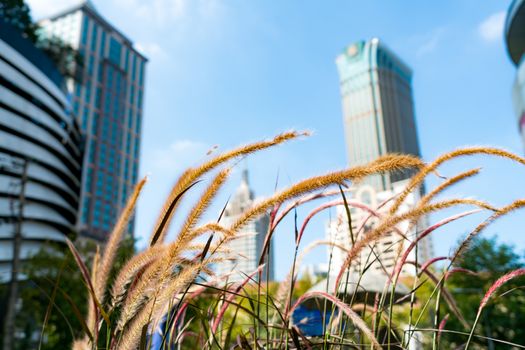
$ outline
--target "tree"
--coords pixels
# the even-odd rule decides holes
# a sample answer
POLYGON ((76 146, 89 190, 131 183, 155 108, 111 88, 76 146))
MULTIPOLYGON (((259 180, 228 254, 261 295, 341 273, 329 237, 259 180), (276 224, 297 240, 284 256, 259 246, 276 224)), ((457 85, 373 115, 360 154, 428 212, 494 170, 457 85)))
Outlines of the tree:
MULTIPOLYGON (((458 264, 459 267, 476 272, 476 276, 455 272, 447 282, 447 288, 453 293, 458 305, 469 324, 473 323, 481 300, 485 293, 496 280, 507 272, 524 267, 523 261, 512 246, 498 243, 496 239, 477 238, 458 264)), ((476 334, 494 339, 490 340, 477 338, 472 342, 480 349, 509 349, 508 345, 501 344, 494 340, 500 339, 524 345, 525 333, 525 292, 523 288, 525 279, 518 278, 507 283, 488 304, 483 311, 481 319, 476 329, 476 334)), ((442 336, 442 348, 457 348, 466 342, 467 337, 462 335, 445 333, 442 336)), ((452 316, 444 328, 454 330, 461 330, 463 326, 452 316)))
POLYGON ((38 38, 37 32, 38 26, 34 24, 31 15, 29 6, 25 2, 24 0, 0 0, 0 16, 5 21, 14 27, 20 30, 21 33, 35 44, 38 38))
POLYGON ((80 72, 82 71, 84 61, 82 55, 77 50, 67 43, 57 37, 48 37, 44 34, 39 25, 33 22, 29 7, 24 0, 0 0, 0 16, 4 21, 17 29, 38 48, 46 54, 56 66, 58 70, 64 77, 71 78, 78 82, 81 82, 80 72))
MULTIPOLYGON (((27 349, 38 348, 39 343, 42 342, 40 349, 56 349, 69 347, 73 339, 82 335, 83 327, 81 321, 85 318, 87 303, 87 290, 77 264, 69 251, 63 246, 53 246, 49 245, 42 249, 23 265, 23 272, 26 278, 23 282, 20 293, 21 307, 16 316, 16 327, 18 335, 16 340, 15 349, 27 349)), ((134 253, 134 242, 131 238, 127 238, 121 243, 110 278, 115 278, 116 273, 122 266, 134 253)), ((89 242, 80 246, 79 250, 86 261, 87 265, 91 266, 92 258, 96 248, 94 242, 89 242)))

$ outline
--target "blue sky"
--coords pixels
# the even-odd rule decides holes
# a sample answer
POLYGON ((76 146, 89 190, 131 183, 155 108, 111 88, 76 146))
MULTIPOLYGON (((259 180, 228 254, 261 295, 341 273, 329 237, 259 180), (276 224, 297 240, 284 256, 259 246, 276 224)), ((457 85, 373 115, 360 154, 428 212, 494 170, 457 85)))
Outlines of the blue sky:
MULTIPOLYGON (((429 160, 446 151, 465 145, 488 145, 501 147, 523 155, 523 150, 511 101, 511 91, 515 70, 505 50, 502 31, 504 14, 511 1, 492 0, 406 1, 333 1, 151 0, 92 0, 100 13, 138 44, 150 59, 147 72, 140 173, 152 175, 139 205, 136 231, 139 238, 148 236, 170 186, 182 169, 205 158, 206 152, 215 145, 224 150, 242 143, 268 137, 288 129, 313 130, 314 136, 251 157, 242 165, 249 168, 253 187, 259 196, 273 192, 277 172, 282 186, 306 177, 345 167, 346 158, 342 127, 342 117, 335 57, 347 45, 357 40, 379 37, 414 69, 413 86, 417 123, 423 158, 429 160)), ((453 175, 463 169, 482 166, 484 175, 446 193, 443 197, 466 196, 487 200, 500 205, 525 196, 523 184, 525 169, 508 161, 479 157, 454 161, 442 169, 443 175, 453 175)), ((521 251, 525 250, 524 217, 519 213, 509 216, 487 230, 486 235, 498 234, 502 241, 514 244, 521 251)), ((471 220, 465 220, 437 233, 434 240, 436 253, 444 256, 475 222, 485 217, 486 213, 471 220)), ((277 233, 275 241, 277 276, 282 277, 290 266, 293 226, 277 233)), ((31 0, 35 18, 44 16, 76 2, 68 0, 31 0)), ((306 242, 324 237, 325 214, 315 221, 306 236, 306 242)), ((238 183, 241 171, 236 171, 213 210, 217 211, 238 183)), ((307 262, 322 262, 326 256, 323 250, 312 254, 307 262)))

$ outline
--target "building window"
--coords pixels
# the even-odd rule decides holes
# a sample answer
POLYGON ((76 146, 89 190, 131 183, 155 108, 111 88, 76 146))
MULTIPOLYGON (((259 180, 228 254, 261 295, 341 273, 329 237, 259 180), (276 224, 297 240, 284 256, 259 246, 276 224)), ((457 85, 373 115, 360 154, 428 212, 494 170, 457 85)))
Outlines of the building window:
POLYGON ((91 133, 92 135, 96 135, 97 134, 98 126, 99 117, 99 113, 95 112, 93 115, 93 118, 91 126, 91 133))
MULTIPOLYGON (((89 150, 89 164, 94 164, 95 162, 95 150, 94 143, 93 141, 89 150)), ((89 179, 89 186, 87 187, 91 187, 91 179, 89 179)))
POLYGON ((87 128, 89 117, 89 111, 88 107, 85 107, 84 110, 82 120, 82 124, 84 132, 87 128))
POLYGON ((136 74, 136 64, 137 56, 135 55, 133 55, 132 66, 132 80, 133 84, 135 82, 136 74))
POLYGON ((128 131, 131 132, 133 123, 133 111, 130 107, 128 115, 128 131))
POLYGON ((106 33, 103 29, 102 32, 100 48, 100 57, 105 57, 105 49, 106 37, 106 33))
POLYGON ((121 54, 122 45, 114 38, 112 36, 110 40, 109 55, 109 59, 115 64, 120 66, 121 54))
POLYGON ((98 27, 94 22, 92 27, 91 45, 91 51, 94 52, 96 51, 97 45, 98 31, 97 33, 98 27))
POLYGON ((91 84, 89 80, 85 85, 85 103, 90 104, 91 102, 91 84))
POLYGON ((136 123, 136 128, 135 132, 138 134, 140 134, 141 130, 141 115, 140 110, 137 114, 136 123))
POLYGON ((141 108, 142 107, 143 91, 141 90, 139 90, 138 97, 138 101, 137 108, 141 108))
MULTIPOLYGON (((131 120, 132 112, 132 107, 134 106, 135 94, 135 87, 132 85, 130 89, 129 104, 130 108, 129 112, 129 117, 131 120)), ((129 127, 131 127, 130 125, 129 127)))
POLYGON ((124 66, 124 70, 127 71, 128 69, 128 64, 130 51, 128 47, 126 50, 124 66))
POLYGON ((101 96, 102 90, 101 92, 101 87, 97 87, 96 91, 95 102, 95 106, 100 109, 101 103, 101 96))
POLYGON ((87 16, 85 14, 83 18, 82 31, 81 44, 85 46, 87 44, 88 28, 89 24, 89 20, 87 16))
POLYGON ((79 116, 79 100, 75 100, 73 105, 73 109, 75 116, 79 116))
POLYGON ((145 65, 143 60, 140 64, 139 82, 140 86, 143 86, 144 71, 144 67, 145 65))

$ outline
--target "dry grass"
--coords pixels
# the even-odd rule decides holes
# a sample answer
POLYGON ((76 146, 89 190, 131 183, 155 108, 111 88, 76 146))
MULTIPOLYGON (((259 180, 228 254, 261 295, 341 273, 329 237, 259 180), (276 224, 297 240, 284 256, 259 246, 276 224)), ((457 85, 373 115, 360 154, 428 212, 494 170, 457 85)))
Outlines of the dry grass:
MULTIPOLYGON (((381 261, 381 257, 373 255, 375 244, 388 233, 397 232, 396 242, 405 242, 412 249, 419 243, 419 239, 411 242, 408 233, 399 228, 402 222, 414 222, 431 213, 467 205, 491 212, 491 216, 472 231, 450 259, 452 263, 468 246, 468 242, 492 222, 510 212, 525 206, 525 200, 518 200, 503 208, 496 208, 480 200, 458 198, 435 202, 435 197, 443 191, 479 173, 480 169, 469 170, 445 180, 408 211, 399 212, 400 207, 410 193, 418 191, 425 178, 445 162, 459 157, 481 154, 507 158, 525 165, 525 160, 508 152, 491 148, 467 148, 448 153, 428 164, 413 156, 392 154, 384 156, 368 164, 308 178, 279 191, 249 208, 227 227, 218 223, 200 223, 201 219, 228 178, 232 162, 236 159, 307 134, 288 131, 268 141, 258 142, 226 152, 184 172, 176 182, 168 197, 151 234, 150 246, 130 259, 118 273, 112 285, 108 285, 108 277, 125 230, 146 180, 138 184, 109 238, 102 255, 97 255, 89 275, 82 261, 78 262, 88 286, 93 286, 89 301, 88 326, 94 340, 87 336, 76 341, 72 349, 149 349, 155 329, 165 321, 163 343, 166 349, 175 347, 226 348, 263 348, 267 349, 320 348, 387 348, 396 343, 406 348, 413 333, 398 339, 399 329, 392 320, 403 307, 394 297, 395 286, 400 284, 398 276, 403 266, 412 264, 430 279, 433 300, 444 298, 454 316, 464 322, 452 296, 445 287, 446 274, 460 271, 451 267, 441 274, 431 271, 431 265, 447 257, 438 257, 423 264, 409 260, 399 244, 395 271, 387 277, 383 291, 376 291, 371 305, 357 299, 356 295, 340 295, 339 284, 365 248, 371 251, 367 260, 381 261), (344 197, 318 206, 306 216, 300 228, 296 227, 296 249, 294 263, 286 280, 278 286, 256 281, 262 272, 262 266, 238 285, 224 285, 225 276, 215 276, 213 266, 240 254, 228 248, 227 243, 240 237, 244 226, 251 221, 271 211, 270 228, 265 239, 268 243, 283 218, 295 208, 320 199, 344 193, 344 197), (301 239, 313 216, 335 205, 353 207, 370 214, 358 226, 355 243, 350 247, 328 241, 317 241, 298 254, 301 239), (319 245, 326 245, 346 253, 346 258, 340 270, 336 272, 336 290, 309 292, 299 291, 298 274, 303 255, 319 245), (402 193, 374 208, 345 197, 351 190, 347 185, 356 183, 371 175, 400 171, 415 168, 416 173, 402 193), (292 312, 304 303, 313 300, 324 310, 333 310, 332 315, 324 314, 327 323, 323 337, 314 338, 304 337, 292 312), (183 219, 181 227, 173 241, 166 242, 167 230, 186 193, 209 172, 216 172, 200 197, 183 219), (372 216, 375 223, 373 229, 365 230, 365 225, 372 216), (104 299, 109 290, 110 300, 104 299), (198 306, 206 300, 206 307, 198 306)), ((402 322, 417 329, 430 303, 416 303, 416 288, 400 299, 410 300, 410 317, 402 322), (411 317, 416 307, 419 317, 411 317)), ((435 229, 468 214, 460 214, 426 229, 422 234, 430 235, 435 229)), ((367 274, 364 259, 356 270, 367 274)), ((446 323, 429 324, 442 332, 446 323)), ((514 274, 496 283, 494 290, 514 274)), ((415 275, 414 286, 421 276, 415 275)))

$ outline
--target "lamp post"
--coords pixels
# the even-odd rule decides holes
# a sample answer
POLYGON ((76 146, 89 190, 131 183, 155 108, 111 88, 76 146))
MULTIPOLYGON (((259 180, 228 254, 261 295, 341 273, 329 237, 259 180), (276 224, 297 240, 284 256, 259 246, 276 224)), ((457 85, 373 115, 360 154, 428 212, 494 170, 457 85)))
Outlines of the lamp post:
POLYGON ((18 297, 18 278, 20 267, 20 250, 22 243, 22 233, 23 211, 25 203, 25 189, 27 181, 27 173, 28 161, 25 159, 18 160, 12 159, 6 163, 10 163, 10 165, 0 164, 0 173, 4 172, 14 173, 20 175, 20 187, 18 195, 18 210, 15 215, 13 202, 11 207, 12 213, 12 217, 15 221, 14 225, 13 240, 13 252, 11 274, 9 285, 6 308, 6 312, 4 320, 3 339, 3 349, 8 350, 12 349, 14 344, 15 323, 16 315, 16 305, 18 297))

